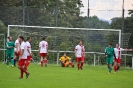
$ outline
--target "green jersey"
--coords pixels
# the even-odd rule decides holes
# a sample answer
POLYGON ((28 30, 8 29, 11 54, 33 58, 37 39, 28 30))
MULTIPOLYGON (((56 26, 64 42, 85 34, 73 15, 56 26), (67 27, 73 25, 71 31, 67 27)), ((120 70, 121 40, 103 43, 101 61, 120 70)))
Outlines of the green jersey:
POLYGON ((110 47, 112 48, 109 47, 106 47, 105 52, 108 57, 113 57, 114 55, 114 48, 110 47))
POLYGON ((6 46, 7 52, 13 52, 14 51, 15 43, 12 41, 8 41, 10 42, 6 42, 6 46))

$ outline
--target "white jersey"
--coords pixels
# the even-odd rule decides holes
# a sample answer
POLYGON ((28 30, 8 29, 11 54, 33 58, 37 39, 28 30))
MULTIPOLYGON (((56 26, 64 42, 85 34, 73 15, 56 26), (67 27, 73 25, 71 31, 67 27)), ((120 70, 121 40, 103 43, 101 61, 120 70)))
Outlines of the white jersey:
POLYGON ((84 46, 77 45, 75 48, 76 53, 76 57, 82 57, 84 52, 85 51, 84 46))
POLYGON ((39 43, 40 53, 47 53, 48 51, 47 52, 48 43, 46 41, 42 41, 39 43))
POLYGON ((121 60, 121 51, 125 51, 124 50, 123 48, 114 48, 115 55, 116 59, 120 58, 121 60))
MULTIPOLYGON (((27 59, 27 46, 25 42, 22 42, 20 47, 21 47, 21 51, 24 50, 24 52, 22 56, 21 59, 27 59)), ((22 52, 21 53, 22 53, 22 52)))
POLYGON ((26 45, 27 45, 27 49, 29 49, 27 50, 27 56, 30 56, 31 53, 31 44, 29 43, 29 41, 26 42, 26 45), (29 52, 28 51, 29 50, 29 52), (30 53, 29 53, 30 52, 30 53))
POLYGON ((15 52, 20 52, 20 43, 18 39, 15 41, 15 47, 18 47, 16 48, 15 48, 15 52), (17 49, 18 49, 18 50, 17 51, 17 49))

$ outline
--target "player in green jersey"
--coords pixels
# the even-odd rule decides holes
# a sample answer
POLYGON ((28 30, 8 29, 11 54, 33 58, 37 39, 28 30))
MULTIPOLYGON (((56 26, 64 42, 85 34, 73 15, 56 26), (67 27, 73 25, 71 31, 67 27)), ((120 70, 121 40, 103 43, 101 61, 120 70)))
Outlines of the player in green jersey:
MULTIPOLYGON (((6 55, 7 67, 9 66, 9 61, 10 63, 12 59, 13 60, 14 54, 14 50, 15 44, 12 40, 12 37, 8 37, 8 40, 10 41, 6 42, 6 55)), ((14 65, 12 62, 12 67, 14 65)), ((13 61, 13 62, 14 62, 15 61, 13 61)))
POLYGON ((105 52, 106 58, 106 63, 108 67, 109 73, 110 75, 112 68, 112 67, 114 56, 114 47, 113 49, 112 44, 109 44, 107 48, 106 46, 105 52))

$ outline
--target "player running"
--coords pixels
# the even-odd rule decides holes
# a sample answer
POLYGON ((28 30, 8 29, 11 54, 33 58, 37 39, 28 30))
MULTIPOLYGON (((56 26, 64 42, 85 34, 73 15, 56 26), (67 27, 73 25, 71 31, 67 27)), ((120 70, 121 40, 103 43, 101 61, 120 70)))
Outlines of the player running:
POLYGON ((109 44, 107 48, 106 46, 105 52, 106 58, 106 62, 109 72, 110 75, 111 73, 112 67, 114 55, 114 47, 113 49, 112 44, 109 44))
POLYGON ((27 44, 27 60, 25 64, 26 70, 29 65, 32 59, 31 44, 30 45, 31 39, 31 37, 27 37, 26 46, 27 44))
POLYGON ((39 52, 41 59, 40 57, 41 67, 43 67, 43 62, 46 68, 47 66, 47 61, 46 57, 48 52, 48 43, 46 42, 44 37, 43 37, 41 42, 39 44, 39 52))
POLYGON ((66 53, 64 53, 64 55, 59 59, 61 62, 62 67, 68 67, 70 65, 72 67, 74 67, 74 65, 72 61, 71 62, 71 58, 66 55, 66 53))
POLYGON ((132 49, 126 49, 120 48, 119 44, 116 44, 116 48, 114 48, 115 55, 114 62, 114 70, 115 74, 119 69, 120 67, 121 57, 121 52, 124 51, 132 51, 132 49))
POLYGON ((20 56, 18 62, 18 67, 20 70, 20 79, 24 78, 23 77, 23 73, 27 74, 26 75, 26 80, 28 78, 29 74, 26 70, 25 67, 25 63, 27 59, 27 46, 25 42, 24 43, 24 39, 23 36, 19 36, 19 42, 21 43, 20 48, 21 49, 20 56))
POLYGON ((75 48, 75 55, 77 63, 78 70, 82 69, 80 70, 82 70, 83 63, 81 62, 85 60, 81 60, 84 59, 85 53, 85 49, 82 43, 82 41, 79 41, 79 43, 75 48))
POLYGON ((18 58, 19 60, 20 52, 20 44, 19 40, 20 36, 18 36, 18 38, 15 42, 15 47, 14 51, 15 49, 14 58, 14 66, 16 66, 16 62, 18 58))
MULTIPOLYGON (((6 42, 6 50, 7 48, 6 53, 6 59, 7 67, 9 67, 9 62, 11 62, 12 59, 13 61, 14 53, 14 49, 15 45, 13 41, 12 42, 12 37, 8 37, 8 40, 10 41, 6 42)), ((14 66, 14 63, 10 63, 13 65, 11 66, 14 66)))

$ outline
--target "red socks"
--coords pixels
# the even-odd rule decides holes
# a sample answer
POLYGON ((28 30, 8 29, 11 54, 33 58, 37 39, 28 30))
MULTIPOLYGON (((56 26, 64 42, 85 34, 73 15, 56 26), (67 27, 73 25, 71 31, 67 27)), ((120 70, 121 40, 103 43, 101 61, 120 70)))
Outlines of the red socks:
POLYGON ((21 73, 20 78, 23 78, 23 72, 24 71, 20 70, 20 75, 21 73))
POLYGON ((44 64, 48 63, 46 62, 48 61, 44 59, 44 64))
POLYGON ((81 67, 82 69, 82 67, 84 63, 81 63, 80 69, 81 67))
POLYGON ((41 68, 43 65, 43 61, 41 61, 41 68))
POLYGON ((117 67, 117 66, 114 66, 114 70, 116 73, 117 67))
POLYGON ((80 64, 77 64, 78 70, 80 69, 80 64))

